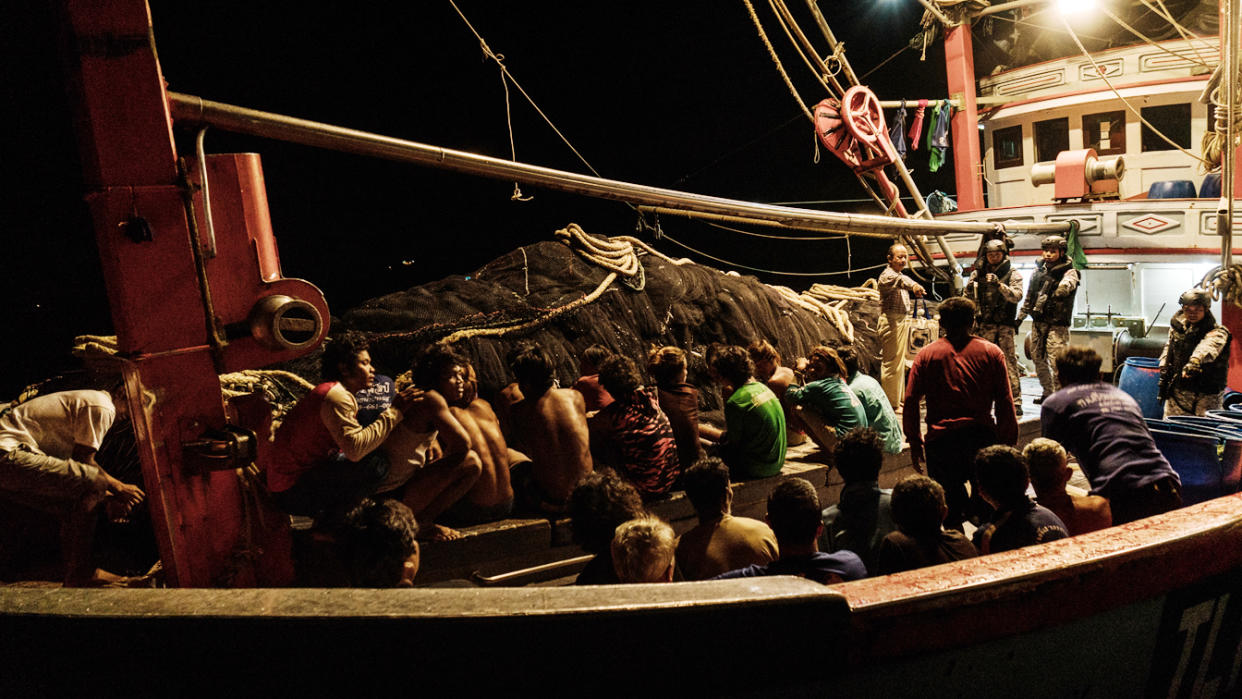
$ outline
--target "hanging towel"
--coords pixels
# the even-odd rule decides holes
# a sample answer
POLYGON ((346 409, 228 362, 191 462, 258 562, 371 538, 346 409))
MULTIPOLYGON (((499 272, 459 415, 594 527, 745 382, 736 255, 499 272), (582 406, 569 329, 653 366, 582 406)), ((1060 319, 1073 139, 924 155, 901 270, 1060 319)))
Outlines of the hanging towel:
POLYGON ((936 172, 944 163, 949 145, 949 126, 951 118, 951 107, 948 100, 942 100, 939 107, 933 111, 932 121, 928 133, 929 163, 929 172, 936 172))
POLYGON ((903 160, 906 158, 907 150, 907 146, 905 136, 905 131, 907 112, 905 104, 905 100, 903 100, 901 106, 894 119, 894 123, 889 132, 889 137, 896 151, 903 160))
POLYGON ((923 99, 919 99, 909 132, 910 150, 917 150, 921 135, 924 120, 925 110, 929 100, 923 99))

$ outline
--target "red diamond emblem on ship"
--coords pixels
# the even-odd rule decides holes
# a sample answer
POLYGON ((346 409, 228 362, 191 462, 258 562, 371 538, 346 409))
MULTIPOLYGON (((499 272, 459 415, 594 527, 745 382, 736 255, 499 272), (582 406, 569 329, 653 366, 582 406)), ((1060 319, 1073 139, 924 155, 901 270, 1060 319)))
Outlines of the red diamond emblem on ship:
POLYGON ((1149 214, 1144 216, 1127 221, 1123 224, 1125 228, 1130 228, 1148 234, 1155 233, 1175 227, 1178 225, 1175 221, 1153 214, 1149 214))

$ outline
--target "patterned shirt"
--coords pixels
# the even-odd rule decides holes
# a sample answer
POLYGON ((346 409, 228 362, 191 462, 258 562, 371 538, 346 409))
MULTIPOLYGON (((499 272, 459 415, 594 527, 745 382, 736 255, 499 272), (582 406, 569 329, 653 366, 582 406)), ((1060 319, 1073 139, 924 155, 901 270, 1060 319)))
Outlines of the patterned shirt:
POLYGON ((644 497, 664 494, 670 491, 681 470, 675 438, 669 419, 659 407, 654 388, 636 391, 630 400, 615 400, 589 420, 593 451, 600 451, 599 458, 604 463, 616 466, 644 497))
POLYGON ((888 314, 902 314, 909 315, 911 311, 911 301, 910 294, 918 285, 914 280, 895 270, 890 266, 886 266, 878 278, 878 286, 881 304, 881 312, 888 314))

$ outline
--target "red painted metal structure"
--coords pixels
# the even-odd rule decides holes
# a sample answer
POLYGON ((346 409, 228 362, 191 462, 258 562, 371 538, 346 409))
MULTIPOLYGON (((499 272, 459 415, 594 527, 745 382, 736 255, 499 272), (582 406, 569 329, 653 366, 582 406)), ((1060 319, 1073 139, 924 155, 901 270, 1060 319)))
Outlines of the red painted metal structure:
POLYGON ((243 468, 266 442, 264 411, 245 403, 225 405, 217 375, 298 357, 314 348, 326 334, 328 310, 321 292, 307 281, 282 279, 257 155, 213 155, 208 164, 213 230, 207 235, 196 161, 178 157, 165 87, 155 52, 149 11, 144 0, 115 1, 67 0, 63 6, 75 110, 90 206, 121 355, 157 541, 170 584, 182 587, 280 585, 291 581, 287 519, 278 515, 248 483, 243 468))
POLYGON ((954 153, 954 162, 958 211, 972 211, 985 208, 982 183, 982 155, 978 132, 978 120, 975 91, 976 87, 974 71, 970 26, 968 21, 948 30, 945 39, 947 86, 950 97, 962 106, 951 119, 951 142, 954 153))

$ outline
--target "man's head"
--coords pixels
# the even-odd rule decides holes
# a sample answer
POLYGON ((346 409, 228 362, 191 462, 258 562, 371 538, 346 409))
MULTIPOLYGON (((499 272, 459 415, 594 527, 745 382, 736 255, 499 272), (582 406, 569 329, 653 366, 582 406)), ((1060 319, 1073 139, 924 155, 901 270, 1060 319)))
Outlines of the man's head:
POLYGON ((769 496, 767 504, 767 521, 776 536, 782 556, 788 548, 802 548, 814 543, 822 526, 820 506, 815 488, 808 480, 798 477, 789 477, 778 483, 769 496))
POLYGON ((467 371, 469 360, 447 345, 437 344, 428 348, 416 361, 412 371, 414 384, 425 390, 437 390, 449 404, 460 404, 465 394, 467 371))
POLYGON ((915 538, 923 538, 937 535, 941 530, 944 519, 948 511, 944 491, 941 485, 934 480, 924 475, 913 475, 905 478, 895 485, 891 498, 892 519, 902 533, 915 538))
POLYGON ((623 522, 642 516, 645 511, 639 494, 636 489, 611 470, 603 469, 585 475, 572 492, 569 503, 573 539, 589 552, 599 555, 608 551, 616 528, 623 522))
POLYGON ((845 369, 846 377, 851 379, 859 370, 858 355, 855 349, 851 345, 838 350, 838 354, 845 369))
POLYGON ((1182 311, 1186 321, 1193 323, 1201 322, 1211 307, 1211 297, 1207 291, 1196 288, 1184 292, 1179 299, 1182 311))
POLYGON ((1001 264, 1008 254, 1008 248, 1006 244, 1003 240, 995 239, 987 242, 984 247, 985 258, 989 266, 995 267, 1001 264))
POLYGON ((854 429, 838 440, 834 448, 835 462, 837 468, 846 484, 857 482, 877 481, 883 460, 883 452, 882 441, 877 431, 870 427, 854 429))
POLYGON ((739 346, 730 345, 717 347, 709 356, 709 364, 714 373, 724 381, 736 388, 742 386, 753 376, 754 366, 745 349, 739 346))
POLYGON ((640 583, 671 582, 673 577, 675 547, 676 543, 674 532, 668 524, 653 516, 648 515, 622 523, 616 528, 611 544, 612 559, 618 579, 623 583, 640 583))
POLYGON ((1062 386, 1091 383, 1099 381, 1102 358, 1094 349, 1086 346, 1071 345, 1067 347, 1054 358, 1057 372, 1058 380, 1062 386))
POLYGON ((846 369, 836 350, 823 345, 814 347, 808 354, 806 371, 807 377, 813 380, 821 380, 832 376, 847 377, 846 369))
POLYGON ((901 272, 908 264, 908 252, 905 246, 899 243, 890 246, 887 253, 887 258, 889 266, 897 272, 901 272))
POLYGON ((685 352, 674 346, 664 346, 652 350, 648 356, 648 371, 659 386, 670 386, 685 382, 687 363, 685 352))
POLYGON ((345 515, 338 538, 343 563, 354 587, 388 588, 402 586, 411 586, 419 566, 419 548, 416 539, 419 528, 412 511, 400 501, 389 499, 375 501, 367 498, 345 515))
POLYGON ((1025 446, 1022 453, 1028 464, 1030 480, 1037 494, 1050 493, 1063 493, 1071 475, 1071 471, 1067 465, 1068 456, 1061 444, 1051 439, 1041 437, 1033 440, 1025 446))
POLYGON ((599 382, 616 400, 626 400, 643 386, 642 378, 632 360, 622 355, 612 355, 603 361, 599 369, 599 382))
POLYGON ((592 344, 583 351, 580 363, 580 370, 583 375, 597 374, 600 366, 604 360, 611 356, 612 352, 607 348, 600 344, 592 344))
POLYGON ((958 335, 969 333, 974 324, 976 305, 971 299, 961 296, 949 298, 938 307, 940 327, 949 335, 958 335))
POLYGON ((1048 263, 1054 263, 1059 261, 1066 254, 1067 248, 1067 243, 1066 239, 1058 235, 1048 235, 1041 242, 1042 257, 1048 263))
POLYGON ((762 339, 752 342, 747 348, 748 355, 752 361, 754 374, 760 381, 766 381, 772 377, 781 364, 780 355, 772 344, 766 340, 762 339))
POLYGON ((687 496, 700 520, 712 520, 728 512, 731 499, 730 478, 728 468, 721 459, 714 457, 705 457, 697 462, 684 472, 681 482, 687 496))
POLYGON ((357 332, 349 331, 329 339, 321 357, 321 372, 325 381, 336 381, 346 384, 358 384, 358 391, 373 384, 375 371, 371 365, 368 342, 365 336, 357 332))
POLYGON ((1026 461, 1021 452, 1007 445, 992 445, 979 450, 974 459, 974 466, 981 496, 996 509, 1002 511, 1008 510, 1025 501, 1029 477, 1026 461))
POLYGON ((508 360, 509 366, 515 377, 523 393, 528 397, 536 397, 541 395, 554 384, 554 379, 552 366, 546 355, 536 345, 525 343, 515 348, 509 355, 508 360))

